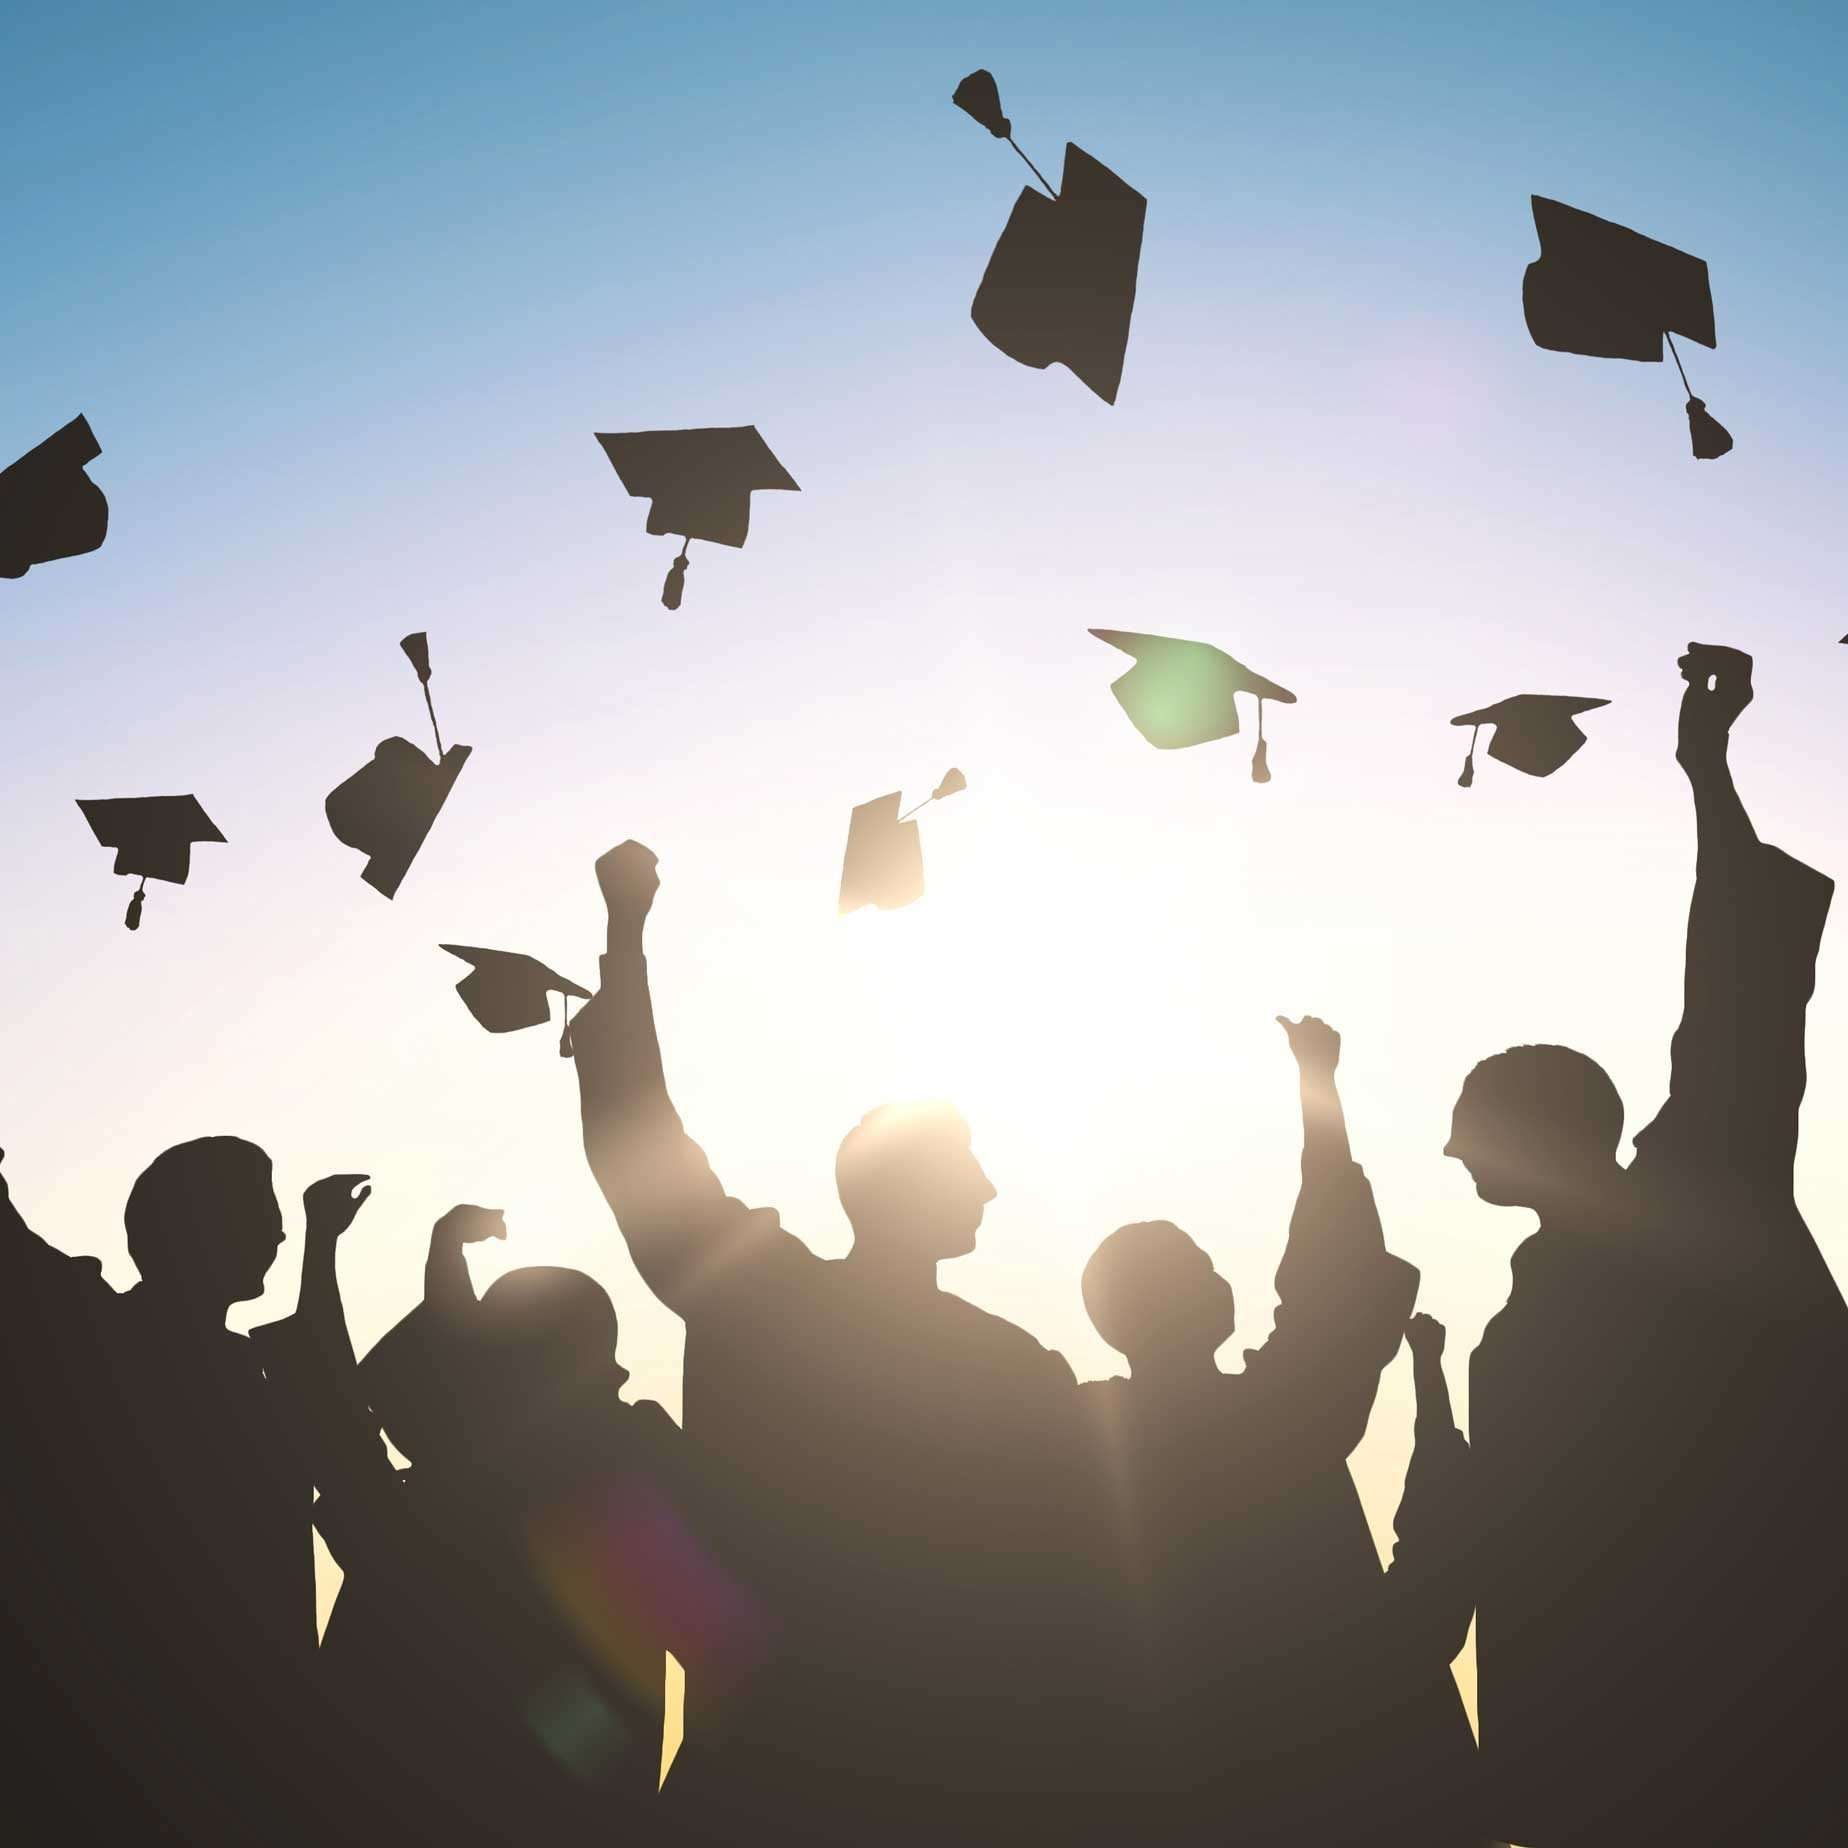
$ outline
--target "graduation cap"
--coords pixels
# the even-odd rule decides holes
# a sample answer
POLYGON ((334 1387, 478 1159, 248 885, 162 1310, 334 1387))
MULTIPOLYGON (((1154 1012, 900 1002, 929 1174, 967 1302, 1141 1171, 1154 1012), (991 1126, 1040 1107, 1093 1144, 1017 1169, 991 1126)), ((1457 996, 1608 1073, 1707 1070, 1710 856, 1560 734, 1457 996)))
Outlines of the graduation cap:
POLYGON ((651 500, 646 530, 653 535, 681 534, 683 543, 663 585, 662 602, 670 610, 679 609, 688 566, 687 545, 695 538, 739 548, 747 541, 751 492, 763 490, 800 491, 753 425, 596 435, 627 492, 651 500))
POLYGON ((992 255, 970 310, 975 324, 992 344, 1020 363, 1039 369, 1061 362, 1106 403, 1116 402, 1136 291, 1146 198, 1074 144, 1067 143, 1061 188, 1056 192, 1013 138, 992 74, 980 69, 964 79, 951 99, 998 139, 1006 139, 1046 190, 1023 188, 992 255))
POLYGON ((1238 734, 1240 726, 1234 695, 1248 693, 1257 700, 1258 739, 1252 762, 1252 780, 1261 783, 1271 780, 1263 725, 1264 700, 1295 704, 1296 694, 1254 672, 1210 643, 1094 628, 1089 633, 1135 658, 1136 665, 1112 684, 1112 692, 1144 739, 1161 749, 1182 749, 1238 734))
POLYGON ((393 897, 473 750, 464 744, 444 750, 429 688, 431 669, 426 633, 419 632, 403 637, 400 645, 420 678, 438 753, 434 762, 408 739, 394 736, 377 745, 372 760, 328 795, 324 807, 332 832, 340 842, 370 856, 360 876, 388 899, 393 897))
POLYGON ((116 849, 114 873, 138 878, 140 883, 130 900, 124 922, 130 931, 139 929, 147 879, 151 878, 182 885, 189 878, 191 845, 201 842, 223 843, 224 837, 205 813, 194 795, 187 795, 77 801, 99 844, 116 849))
POLYGON ((1487 754, 1531 776, 1545 777, 1562 767, 1587 741, 1574 716, 1610 704, 1607 699, 1523 693, 1453 719, 1452 724, 1472 726, 1472 737, 1464 768, 1458 779, 1459 787, 1470 787, 1474 780, 1474 756, 1478 729, 1485 725, 1494 728, 1487 754))
POLYGON ((440 948, 472 965, 471 972, 458 983, 456 990, 477 1022, 491 1033, 505 1033, 548 1022, 550 992, 559 992, 564 999, 564 1025, 559 1044, 560 1057, 572 1057, 569 1017, 569 998, 590 999, 590 992, 530 956, 520 953, 444 943, 440 948))
POLYGON ((1685 388, 1693 454, 1698 459, 1716 459, 1732 449, 1733 439, 1692 393, 1673 337, 1676 333, 1713 349, 1716 338, 1707 264, 1702 260, 1596 216, 1536 195, 1532 207, 1542 255, 1525 270, 1523 308, 1532 339, 1543 348, 1583 355, 1660 363, 1665 342, 1685 388))
POLYGON ((930 804, 966 790, 967 780, 959 769, 951 768, 925 801, 900 814, 901 791, 858 805, 852 812, 839 892, 838 915, 846 915, 870 904, 886 910, 902 908, 922 897, 925 891, 919 827, 914 817, 930 804))
POLYGON ((85 417, 80 415, 0 472, 0 578, 22 578, 32 565, 91 552, 102 545, 108 526, 108 504, 101 490, 84 474, 85 465, 100 456, 100 447, 85 417))

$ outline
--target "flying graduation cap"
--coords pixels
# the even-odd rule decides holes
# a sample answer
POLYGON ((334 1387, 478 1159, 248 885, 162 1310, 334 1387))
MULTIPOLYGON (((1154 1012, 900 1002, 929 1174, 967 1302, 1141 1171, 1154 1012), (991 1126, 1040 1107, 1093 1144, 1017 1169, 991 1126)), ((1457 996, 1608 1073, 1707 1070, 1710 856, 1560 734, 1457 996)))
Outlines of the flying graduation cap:
POLYGON ((751 493, 766 490, 800 491, 753 425, 596 435, 629 495, 651 500, 646 532, 655 535, 681 534, 682 544, 664 582, 661 601, 671 611, 680 607, 688 564, 687 546, 694 538, 738 548, 744 546, 749 527, 751 493))
POLYGON ((1542 255, 1525 270, 1522 303, 1529 332, 1539 347, 1582 355, 1660 363, 1665 341, 1685 389, 1693 456, 1713 460, 1731 451, 1733 439, 1692 392, 1674 340, 1675 333, 1713 349, 1717 345, 1707 264, 1702 260, 1596 216, 1536 195, 1531 203, 1542 255))
POLYGON ((191 845, 202 842, 223 843, 225 838, 205 813, 194 795, 187 795, 77 801, 99 844, 116 850, 113 872, 141 881, 130 900, 123 923, 132 932, 140 927, 146 883, 150 878, 183 885, 189 876, 191 845))
POLYGON ((564 1023, 559 1044, 560 1057, 572 1057, 569 1015, 569 998, 590 999, 590 992, 529 955, 457 944, 444 944, 438 947, 470 964, 472 971, 459 982, 456 990, 477 1022, 492 1034, 514 1031, 549 1022, 549 993, 558 991, 564 1000, 564 1023))
POLYGON ((914 817, 930 804, 966 790, 967 780, 959 769, 951 768, 924 802, 900 814, 901 791, 856 806, 852 812, 839 892, 838 915, 846 915, 870 904, 887 911, 907 906, 923 896, 925 888, 919 826, 914 817))
POLYGON ((960 83, 951 100, 997 138, 1007 140, 1046 190, 1023 188, 992 255, 971 307, 972 320, 992 344, 1019 363, 1039 369, 1061 362, 1106 403, 1115 403, 1122 373, 1137 283, 1146 199, 1076 145, 1067 143, 1061 188, 1056 192, 1014 139, 991 73, 978 69, 960 83))
POLYGON ((361 877, 386 897, 392 899, 471 754, 472 746, 458 745, 444 749, 429 687, 431 668, 426 632, 404 636, 399 645, 411 662, 422 686, 438 755, 434 762, 410 741, 397 735, 379 743, 371 761, 327 795, 324 807, 333 834, 344 844, 369 856, 361 877))
POLYGON ((1257 700, 1258 738, 1252 761, 1252 781, 1262 783, 1270 781, 1267 744, 1263 729, 1263 702, 1296 703, 1296 694, 1254 672, 1210 643, 1094 628, 1090 634, 1134 657, 1136 664, 1110 688, 1135 727, 1147 741, 1161 749, 1181 749, 1236 735, 1241 728, 1234 695, 1248 693, 1257 700))
POLYGON ((0 472, 0 577, 19 579, 34 565, 95 551, 103 543, 108 523, 107 498, 83 470, 102 453, 86 417, 80 415, 0 472))
POLYGON ((1575 716, 1610 704, 1607 699, 1523 693, 1453 719, 1451 724, 1472 726, 1471 744, 1457 785, 1468 789, 1474 782, 1474 756, 1479 729, 1486 725, 1493 728, 1488 755, 1530 776, 1545 777, 1562 767, 1586 743, 1586 735, 1575 722, 1575 716))

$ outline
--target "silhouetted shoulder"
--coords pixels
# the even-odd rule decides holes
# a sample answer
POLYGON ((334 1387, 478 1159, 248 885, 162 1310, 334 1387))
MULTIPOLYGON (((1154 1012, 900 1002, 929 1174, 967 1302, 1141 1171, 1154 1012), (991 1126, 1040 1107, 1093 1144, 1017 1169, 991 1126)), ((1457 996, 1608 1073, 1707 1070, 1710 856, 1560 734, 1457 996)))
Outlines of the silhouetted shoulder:
POLYGON ((1026 1330, 951 1293, 942 1292, 945 1317, 954 1317, 963 1324, 963 1338, 972 1354, 985 1352, 994 1357, 1008 1359, 1025 1371, 1039 1371, 1047 1382, 1069 1388, 1077 1383, 1069 1363, 1061 1353, 1046 1346, 1026 1330))
POLYGON ((729 1195, 705 1211, 689 1211, 683 1230, 685 1237, 670 1254, 671 1279, 656 1292, 680 1313, 693 1313, 722 1304, 757 1313, 756 1291, 778 1287, 802 1277, 813 1280, 837 1266, 814 1253, 800 1238, 782 1226, 779 1213, 774 1208, 751 1208, 729 1195))

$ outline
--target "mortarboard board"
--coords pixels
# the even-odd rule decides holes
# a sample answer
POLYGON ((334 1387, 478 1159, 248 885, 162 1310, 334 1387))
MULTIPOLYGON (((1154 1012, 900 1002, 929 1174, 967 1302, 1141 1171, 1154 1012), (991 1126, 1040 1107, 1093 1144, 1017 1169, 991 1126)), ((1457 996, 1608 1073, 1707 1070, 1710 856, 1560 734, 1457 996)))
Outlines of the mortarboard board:
POLYGON ((467 761, 473 747, 458 745, 444 750, 429 689, 431 671, 426 633, 418 632, 403 638, 400 645, 419 675, 438 751, 434 762, 409 740, 394 736, 379 743, 371 761, 329 793, 324 806, 331 829, 340 842, 370 856, 361 877, 389 899, 393 897, 467 761))
POLYGON ((1093 628, 1091 634, 1135 658, 1136 665, 1112 684, 1113 694, 1144 739, 1161 749, 1182 749, 1238 734, 1240 726, 1234 695, 1252 694, 1258 702, 1258 741, 1252 764, 1253 781, 1269 782, 1268 752, 1263 730, 1263 702, 1296 703, 1295 693, 1255 673, 1217 647, 1204 642, 1093 628))
POLYGON ((654 535, 680 534, 684 540, 663 587, 662 602, 670 610, 679 608, 688 562, 686 545, 695 539, 742 548, 748 535, 751 493, 764 490, 800 491, 753 425, 596 435, 629 495, 652 501, 645 530, 654 535))
POLYGON ((457 984, 457 991, 475 1019, 489 1032, 503 1034, 549 1021, 549 992, 559 992, 565 999, 565 1023, 559 1046, 560 1056, 571 1057, 568 998, 590 999, 590 992, 532 957, 521 953, 444 943, 440 948, 472 965, 471 972, 457 984))
POLYGON ((1587 741, 1574 716, 1610 704, 1607 699, 1523 693, 1453 719, 1452 724, 1472 726, 1472 739, 1458 786, 1469 788, 1474 780, 1474 757, 1477 729, 1485 725, 1494 728, 1488 755, 1536 778, 1548 776, 1565 764, 1587 741))
POLYGON ((1702 260, 1584 211, 1535 195, 1531 203, 1542 255, 1527 267, 1523 283, 1523 310, 1532 339, 1543 348, 1588 356, 1660 363, 1665 341, 1688 395, 1687 409, 1695 458, 1712 459, 1729 452, 1733 440, 1692 393, 1672 336, 1678 334, 1713 349, 1716 338, 1707 264, 1702 260))
POLYGON ((964 79, 951 99, 998 139, 1006 139, 1046 189, 1022 188, 972 303, 971 318, 990 343, 1018 362, 1040 370, 1061 362, 1105 402, 1114 404, 1120 384, 1136 290, 1146 199, 1078 146, 1067 143, 1061 189, 1056 193, 1014 140, 992 76, 983 69, 964 79))
POLYGON ((108 526, 108 504, 101 490, 84 474, 85 465, 99 456, 101 449, 85 417, 80 415, 0 472, 0 577, 15 579, 24 576, 32 565, 91 552, 102 545, 108 526))
POLYGON ((139 929, 146 882, 150 878, 183 885, 189 874, 191 845, 203 842, 223 843, 224 837, 205 813, 195 796, 190 795, 111 799, 78 799, 78 804, 99 843, 117 850, 113 872, 140 879, 124 920, 129 930, 139 929))
POLYGON ((966 790, 967 781, 960 769, 951 768, 924 802, 900 814, 901 791, 861 804, 852 811, 839 892, 838 915, 846 915, 871 904, 885 910, 899 909, 920 899, 925 892, 919 826, 913 817, 929 804, 966 790))

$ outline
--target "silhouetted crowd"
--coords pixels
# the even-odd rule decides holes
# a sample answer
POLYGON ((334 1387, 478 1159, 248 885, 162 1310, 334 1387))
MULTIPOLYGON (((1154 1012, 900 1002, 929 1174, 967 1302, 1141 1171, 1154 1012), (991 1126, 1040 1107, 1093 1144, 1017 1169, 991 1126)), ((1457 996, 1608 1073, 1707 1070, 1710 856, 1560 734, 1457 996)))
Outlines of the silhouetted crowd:
POLYGON ((652 1403, 625 1404, 612 1301, 582 1272, 516 1268, 477 1297, 465 1248, 506 1230, 498 1211, 459 1205, 433 1229, 422 1300, 360 1361, 345 1330, 335 1254, 370 1190, 347 1174, 308 1189, 298 1310, 245 1338, 226 1331, 229 1307, 258 1297, 284 1234, 266 1153, 229 1136, 169 1148, 139 1176, 124 1212, 137 1286, 123 1294, 30 1230, 0 1183, 9 1380, 6 1537, 8 1807, 22 1842, 1249 1843, 1368 1848, 1839 1842, 1845 1834, 1843 1487, 1848 1315, 1792 1195, 1807 1007, 1832 881, 1759 841, 1731 781, 1728 735, 1751 695, 1747 656, 1691 646, 1677 751, 1694 793, 1699 849, 1669 1100, 1622 1167, 1623 1103, 1597 1063, 1563 1046, 1521 1046, 1484 1060, 1463 1081, 1448 1147, 1487 1202, 1538 1214, 1471 1365, 1472 1441, 1452 1418, 1439 1324, 1415 1311, 1419 1273, 1390 1251, 1336 1093, 1340 1037, 1316 1018, 1282 1022, 1301 1083, 1301 1187, 1278 1269, 1274 1331, 1229 1374, 1215 1358, 1236 1331, 1232 1291, 1181 1227, 1150 1221, 1112 1231, 1083 1269, 1086 1310, 1127 1374, 1081 1387, 1057 1352, 939 1286, 939 1266, 972 1250, 993 1189, 949 1107, 886 1106, 846 1135, 835 1169, 854 1244, 837 1262, 726 1192, 669 1101, 643 950, 656 860, 632 841, 597 862, 609 923, 598 992, 572 1020, 586 1153, 643 1282, 685 1321, 684 1430, 652 1403), (1346 1465, 1402 1340, 1414 1358, 1415 1442, 1384 1570, 1346 1465), (685 1745, 660 1783, 666 1655, 685 1665, 685 1745), (1478 1625, 1480 1752, 1449 1668, 1478 1625), (345 1572, 317 1642, 312 1530, 345 1572))

